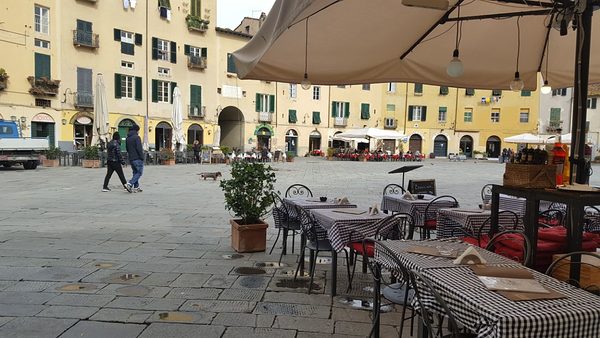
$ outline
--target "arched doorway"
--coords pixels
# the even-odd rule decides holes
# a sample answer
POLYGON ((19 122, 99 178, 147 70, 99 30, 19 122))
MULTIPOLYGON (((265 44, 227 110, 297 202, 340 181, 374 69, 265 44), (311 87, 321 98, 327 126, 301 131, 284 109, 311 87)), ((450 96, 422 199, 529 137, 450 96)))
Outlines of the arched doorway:
POLYGON ((93 136, 93 118, 85 114, 78 114, 73 121, 73 131, 75 147, 77 149, 82 149, 83 147, 91 145, 91 141, 93 136))
POLYGON ((464 135, 460 140, 459 147, 463 154, 468 157, 472 157, 473 141, 472 137, 468 135, 464 135))
POLYGON ((244 117, 241 111, 237 107, 229 106, 221 110, 218 121, 221 131, 220 141, 219 144, 223 146, 228 146, 232 148, 244 149, 244 142, 243 138, 244 132, 244 117))
POLYGON ((310 133, 309 138, 309 152, 314 150, 321 149, 321 133, 316 130, 315 130, 310 133))
POLYGON ((298 141, 298 133, 293 129, 291 129, 286 132, 285 143, 286 141, 286 151, 292 152, 296 155, 297 155, 298 141))
MULTIPOLYGON (((341 148, 345 147, 345 141, 341 140, 332 139, 332 147, 335 148, 341 148)), ((334 137, 337 135, 343 133, 340 131, 338 131, 334 133, 334 137)))
POLYGON ((55 140, 55 122, 53 118, 49 115, 44 113, 39 113, 32 118, 31 123, 31 138, 49 138, 49 145, 54 146, 56 145, 55 140))
POLYGON ((200 145, 204 145, 203 136, 203 129, 200 125, 196 124, 192 124, 188 129, 188 135, 187 140, 188 144, 193 144, 195 140, 199 141, 200 145))
POLYGON ((124 119, 119 122, 118 126, 118 130, 121 140, 121 151, 126 151, 126 139, 131 127, 136 123, 133 120, 129 119, 124 119))
POLYGON ((494 135, 489 137, 486 142, 486 151, 488 155, 488 157, 494 158, 498 158, 500 156, 501 152, 501 142, 500 138, 494 135))
POLYGON ((409 139, 409 149, 412 153, 416 153, 414 152, 419 151, 421 154, 422 152, 422 138, 421 136, 417 134, 413 134, 409 139))
POLYGON ((446 136, 440 134, 435 137, 434 142, 434 146, 433 151, 435 156, 438 157, 446 157, 447 155, 447 145, 448 141, 446 136))
POLYGON ((166 122, 160 122, 155 129, 155 151, 159 151, 163 148, 172 148, 172 128, 170 124, 166 122))
POLYGON ((272 133, 271 128, 270 128, 266 126, 260 126, 255 130, 255 134, 257 138, 257 149, 260 150, 264 148, 270 149, 271 147, 271 143, 270 145, 272 133))

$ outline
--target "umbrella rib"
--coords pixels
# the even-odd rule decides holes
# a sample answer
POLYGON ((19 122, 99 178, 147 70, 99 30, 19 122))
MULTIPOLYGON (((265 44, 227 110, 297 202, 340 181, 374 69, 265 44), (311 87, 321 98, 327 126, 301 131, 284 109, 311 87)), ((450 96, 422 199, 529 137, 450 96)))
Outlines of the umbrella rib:
POLYGON ((313 13, 310 14, 300 20, 291 23, 287 28, 289 29, 293 26, 305 20, 334 5, 338 3, 344 1, 342 0, 337 0, 332 3, 319 9, 313 13))
MULTIPOLYGON (((495 0, 498 2, 510 3, 524 5, 538 7, 551 8, 553 8, 557 5, 554 3, 548 3, 540 1, 524 0, 495 0)), ((561 1, 557 1, 560 3, 564 5, 561 1)))
POLYGON ((512 17, 535 16, 546 15, 555 13, 553 9, 544 9, 542 10, 528 11, 524 11, 505 13, 490 14, 484 15, 472 16, 456 18, 449 18, 444 22, 467 21, 475 20, 492 19, 508 18, 512 17))
POLYGON ((459 6, 465 1, 463 0, 459 0, 456 4, 446 11, 446 13, 433 25, 412 45, 409 49, 400 56, 400 60, 402 60, 416 48, 434 29, 442 23, 446 21, 451 13, 459 6))

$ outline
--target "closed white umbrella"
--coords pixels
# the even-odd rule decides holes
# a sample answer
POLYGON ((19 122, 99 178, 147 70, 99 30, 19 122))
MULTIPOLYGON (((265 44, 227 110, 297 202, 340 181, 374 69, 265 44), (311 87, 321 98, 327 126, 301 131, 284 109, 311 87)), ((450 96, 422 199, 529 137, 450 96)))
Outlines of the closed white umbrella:
POLYGON ((218 147, 220 146, 221 130, 221 128, 218 124, 215 128, 214 135, 213 146, 218 147))
MULTIPOLYGON (((561 143, 566 144, 571 144, 571 133, 569 133, 561 135, 561 143)), ((549 137, 548 136, 547 143, 554 143, 556 140, 556 136, 554 135, 549 137)))
POLYGON ((175 87, 173 91, 173 96, 172 119, 173 128, 172 139, 172 146, 175 151, 181 151, 185 143, 185 138, 183 134, 183 123, 182 106, 181 93, 178 87, 175 87), (177 148, 177 144, 179 144, 179 148, 177 148))
POLYGON ((103 80, 102 74, 98 72, 96 80, 94 103, 94 117, 93 130, 92 145, 100 144, 100 140, 106 144, 108 142, 109 126, 108 108, 107 105, 106 91, 103 80))

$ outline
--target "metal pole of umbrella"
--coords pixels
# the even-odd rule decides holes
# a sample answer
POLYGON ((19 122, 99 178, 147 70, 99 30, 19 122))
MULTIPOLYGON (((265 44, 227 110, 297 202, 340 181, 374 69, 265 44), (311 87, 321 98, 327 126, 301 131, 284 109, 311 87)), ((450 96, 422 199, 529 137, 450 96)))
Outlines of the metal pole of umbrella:
POLYGON ((589 178, 588 167, 585 157, 586 128, 587 112, 587 104, 590 54, 591 36, 593 8, 593 0, 579 0, 586 1, 586 7, 578 21, 576 45, 574 95, 573 101, 572 134, 572 144, 570 157, 571 163, 571 174, 570 183, 574 182, 582 184, 587 183, 589 178))

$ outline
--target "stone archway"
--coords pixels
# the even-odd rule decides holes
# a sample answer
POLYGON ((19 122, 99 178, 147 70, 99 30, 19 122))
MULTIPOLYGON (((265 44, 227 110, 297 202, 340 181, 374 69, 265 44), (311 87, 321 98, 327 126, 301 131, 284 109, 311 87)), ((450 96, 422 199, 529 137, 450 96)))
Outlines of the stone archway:
POLYGON ((297 131, 293 129, 289 129, 286 133, 285 135, 286 151, 292 152, 296 155, 297 155, 298 145, 298 135, 297 131))
POLYGON ((172 129, 171 125, 167 122, 159 122, 155 129, 155 151, 159 151, 164 148, 172 149, 172 129))
POLYGON ((49 145, 54 146, 56 145, 55 141, 56 137, 55 132, 55 122, 53 118, 49 115, 45 113, 40 113, 31 118, 31 138, 48 138, 49 142, 49 145))
POLYGON ((133 120, 126 118, 120 121, 117 126, 119 134, 121 141, 121 149, 122 151, 126 151, 126 139, 131 127, 136 123, 133 120))
POLYGON ((497 136, 493 135, 488 138, 486 142, 486 151, 488 155, 488 157, 495 158, 499 157, 501 153, 501 139, 497 136))
POLYGON ((459 147, 462 153, 467 157, 472 157, 473 145, 473 139, 470 135, 466 135, 462 137, 461 137, 459 145, 459 147))
POLYGON ((80 113, 73 116, 71 120, 73 127, 73 135, 76 149, 82 149, 83 147, 91 145, 91 141, 93 136, 93 115, 88 113, 80 113))
POLYGON ((414 154, 418 150, 421 154, 422 152, 422 137, 418 134, 414 134, 410 136, 409 141, 409 150, 414 154))
POLYGON ((204 138, 203 140, 204 132, 203 128, 199 125, 194 123, 188 128, 188 135, 187 140, 188 144, 193 144, 195 140, 199 141, 200 145, 204 145, 204 138))
POLYGON ((438 157, 446 157, 447 155, 447 148, 448 140, 446 136, 441 134, 435 137, 434 142, 434 146, 433 151, 435 156, 438 157))
POLYGON ((219 144, 223 146, 227 146, 233 148, 244 149, 244 141, 243 137, 244 133, 244 116, 240 109, 234 106, 228 106, 221 110, 218 120, 218 124, 221 130, 219 144))
POLYGON ((314 150, 320 150, 321 148, 321 134, 318 130, 314 130, 310 133, 309 138, 309 152, 313 151, 314 150))

